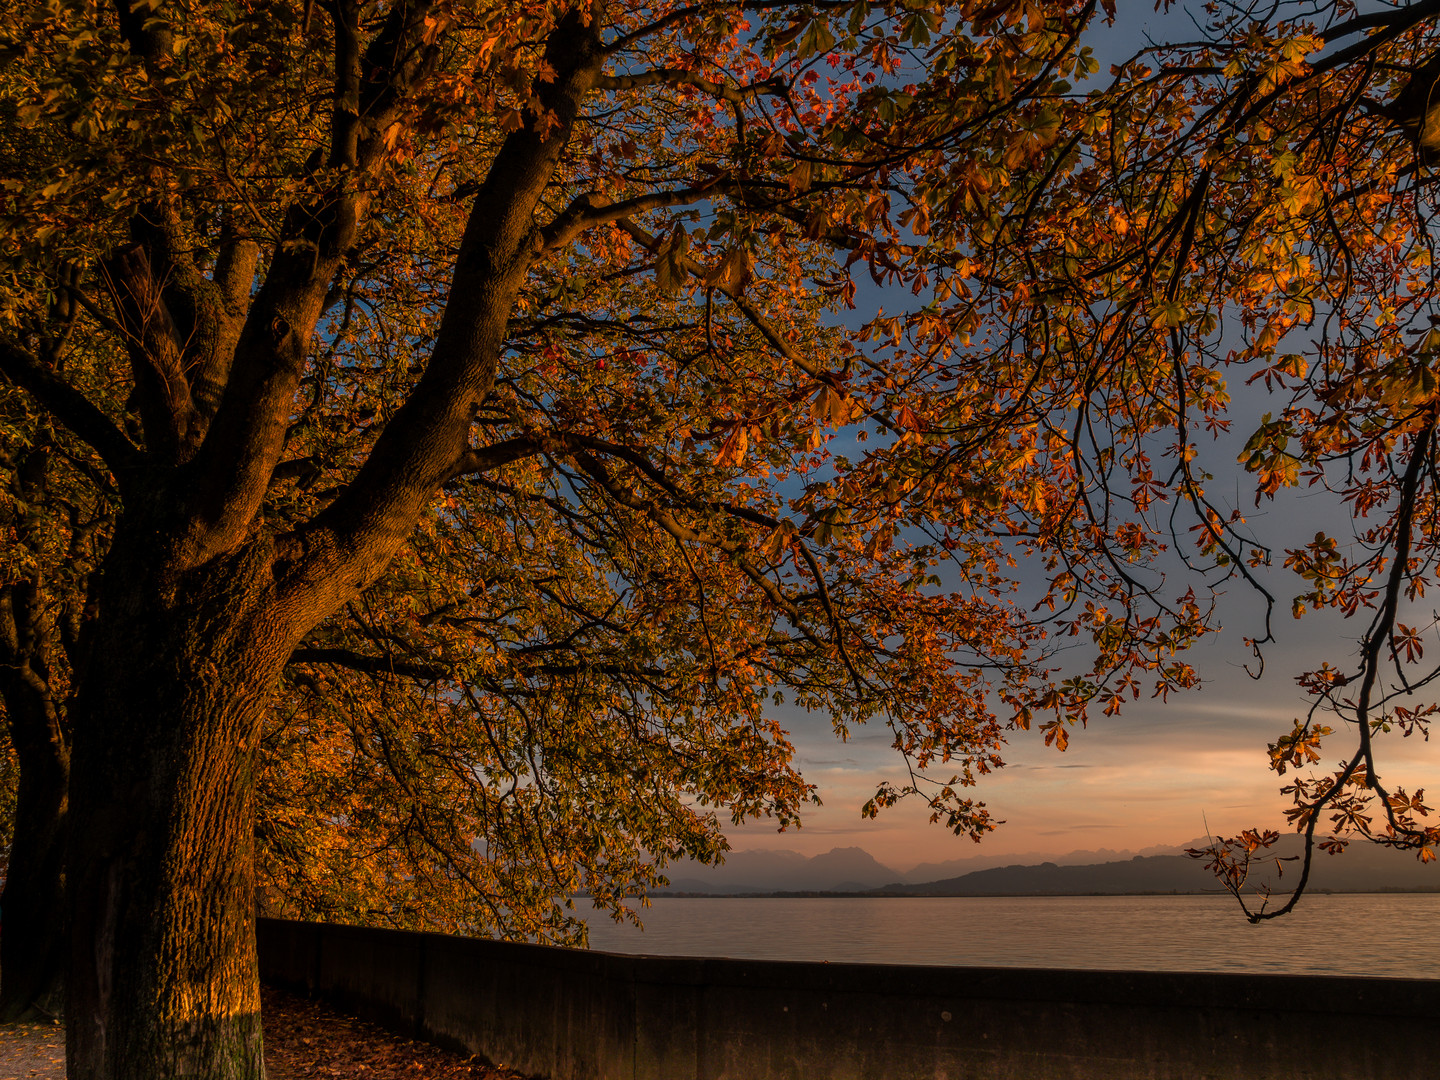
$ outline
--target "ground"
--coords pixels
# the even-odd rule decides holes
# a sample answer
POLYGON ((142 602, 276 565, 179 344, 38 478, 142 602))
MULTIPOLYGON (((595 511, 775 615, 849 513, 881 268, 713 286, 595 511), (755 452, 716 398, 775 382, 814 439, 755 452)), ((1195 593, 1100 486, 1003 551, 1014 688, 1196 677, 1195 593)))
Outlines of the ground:
MULTIPOLYGON (((339 1077, 348 1080, 521 1080, 521 1074, 483 1064, 477 1059, 451 1053, 430 1045, 394 1036, 371 1024, 349 1018, 311 1000, 266 986, 261 992, 268 1080, 327 1080, 339 1077)), ((0 1080, 64 1080, 64 1029, 54 1024, 0 1024, 0 1080)))
POLYGON ((0 1080, 63 1080, 65 1075, 64 1060, 64 1028, 54 1024, 19 1023, 0 1025, 0 1080))

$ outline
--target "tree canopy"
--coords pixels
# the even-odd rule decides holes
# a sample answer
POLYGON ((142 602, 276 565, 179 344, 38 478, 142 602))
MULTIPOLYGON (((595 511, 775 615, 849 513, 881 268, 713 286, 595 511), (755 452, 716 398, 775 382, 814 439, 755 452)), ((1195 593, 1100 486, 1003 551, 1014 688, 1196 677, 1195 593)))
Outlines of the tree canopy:
MULTIPOLYGON (((1380 668, 1417 658, 1421 635, 1403 620, 1430 572, 1436 382, 1431 367, 1427 106, 1436 71, 1432 4, 1358 14, 1349 6, 1216 7, 1205 39, 1150 49, 1103 76, 1086 45, 1095 4, 742 0, 690 4, 158 2, 16 4, 0 18, 0 453, 5 478, 0 687, 20 775, 10 883, 59 879, 54 855, 68 838, 72 1076, 257 1075, 252 892, 284 912, 569 940, 578 933, 561 899, 582 888, 613 910, 678 856, 717 857, 726 820, 795 817, 813 796, 769 707, 777 697, 851 724, 885 722, 913 782, 878 788, 867 812, 916 796, 952 831, 979 836, 994 824, 967 788, 994 765, 1007 724, 1064 747, 1074 723, 1195 682, 1182 650, 1215 625, 1211 589, 1230 576, 1267 588, 1240 512, 1211 500, 1197 447, 1227 423, 1228 377, 1253 378, 1287 397, 1245 448, 1260 498, 1294 483, 1327 484, 1366 517, 1358 550, 1325 536, 1285 557, 1308 580, 1298 604, 1374 613, 1357 675, 1325 667, 1309 678, 1320 709, 1274 744, 1277 768, 1318 760, 1324 708, 1351 722, 1360 745, 1334 777, 1295 782, 1296 819, 1430 850, 1418 794, 1377 787, 1373 734, 1422 729, 1430 710, 1400 707, 1380 668)), ((1232 883, 1266 838, 1257 832, 1213 853, 1232 883)))
MULTIPOLYGON (((296 348, 291 395, 270 407, 267 479, 241 478, 271 534, 300 536, 318 519, 377 533, 357 494, 365 468, 381 488, 408 480, 415 462, 377 464, 445 331, 470 230, 491 216, 485 186, 523 143, 570 125, 547 145, 554 172, 535 184, 511 299, 463 425, 405 512, 416 521, 383 542, 402 556, 363 599, 355 593, 318 632, 298 642, 273 746, 293 746, 281 717, 340 718, 354 754, 371 757, 380 717, 411 709, 456 739, 430 750, 477 799, 541 797, 532 780, 591 746, 608 750, 582 768, 626 778, 652 753, 660 804, 625 799, 665 820, 647 850, 678 850, 666 830, 694 835, 686 850, 713 852, 719 834, 668 796, 691 790, 736 812, 793 815, 808 793, 785 765, 787 744, 759 707, 774 692, 845 721, 884 713, 918 765, 952 755, 985 768, 997 729, 989 688, 1026 700, 1045 673, 1033 664, 1039 630, 984 590, 1007 591, 1002 540, 978 535, 955 597, 919 594, 944 551, 900 543, 903 478, 878 499, 858 486, 834 439, 869 424, 887 442, 907 435, 894 374, 865 366, 858 335, 822 315, 854 298, 850 269, 915 282, 913 207, 891 214, 943 162, 1002 172, 1041 158, 1053 137, 1040 91, 1086 65, 1074 42, 1088 11, 821 9, 739 7, 608 12, 585 77, 586 112, 556 120, 557 56, 565 11, 387 9, 187 11, 184 26, 65 7, 22 15, 12 28, 12 138, 29 174, 10 188, 9 376, 20 388, 15 445, 30 451, 37 400, 101 444, 67 447, 77 478, 99 486, 103 533, 151 458, 199 476, 243 329, 291 261, 314 336, 297 345, 272 317, 267 348, 296 348), (932 40, 943 24, 973 15, 974 31, 932 40)), ((934 805, 958 829, 985 828, 984 814, 942 784, 934 805)), ((391 774, 415 764, 417 728, 397 722, 403 748, 377 751, 391 774)), ((559 817, 591 823, 614 789, 559 817)), ((303 802, 271 819, 315 821, 303 802)), ((620 887, 642 870, 620 861, 620 887)))
MULTIPOLYGON (((13 595, 42 595, 22 659, 44 696, 45 761, 69 769, 69 907, 76 947, 69 972, 74 1075, 249 1074, 255 1067, 252 860, 274 901, 293 910, 523 934, 567 934, 553 898, 581 886, 612 906, 676 855, 716 856, 723 815, 792 818, 810 795, 764 705, 778 693, 847 724, 880 717, 917 771, 907 790, 879 790, 874 807, 917 792, 953 830, 980 833, 991 823, 962 789, 991 765, 1005 715, 1054 697, 1041 625, 1012 604, 1007 531, 915 543, 903 530, 931 523, 906 476, 873 476, 866 446, 924 442, 904 369, 875 364, 864 346, 883 326, 851 330, 828 314, 854 301, 856 274, 927 289, 923 216, 962 185, 998 188, 1044 167, 1055 140, 1052 99, 1090 68, 1076 40, 1091 10, 1063 5, 460 6, 427 3, 16 8, 5 19, 4 343, 13 595)), ((994 468, 966 488, 996 512, 1006 497, 994 468)), ((6 698, 12 730, 31 721, 6 698)))
MULTIPOLYGON (((1238 463, 1251 478, 1256 506, 1289 487, 1323 491, 1339 522, 1310 538, 1287 537, 1282 567, 1301 578, 1289 614, 1332 608, 1357 621, 1354 637, 1298 680, 1312 705, 1269 745, 1271 768, 1286 778, 1287 822, 1306 836, 1296 888, 1275 908, 1265 893, 1247 911, 1252 920, 1287 913, 1304 890, 1316 846, 1335 854, 1354 838, 1412 850, 1429 862, 1440 836, 1420 791, 1381 777, 1383 736, 1425 736, 1436 706, 1424 693, 1437 674, 1423 662, 1424 639, 1436 623, 1422 601, 1436 565, 1435 498, 1436 352, 1440 345, 1434 271, 1433 101, 1440 64, 1434 5, 1422 3, 1361 11, 1354 4, 1295 4, 1277 6, 1213 5, 1198 40, 1149 48, 1117 71, 1075 144, 1082 164, 1050 191, 1056 200, 1038 222, 1081 217, 1094 224, 1078 236, 1033 232, 1027 246, 1065 252, 1036 285, 1071 341, 1135 374, 1150 416, 1139 428, 1168 432, 1173 498, 1194 506, 1197 553, 1270 595, 1276 576, 1258 577, 1272 556, 1247 535, 1243 509, 1214 506, 1205 491, 1213 479, 1195 463, 1206 432, 1228 427, 1229 386, 1242 381, 1271 407, 1244 444, 1238 463), (1346 739, 1334 771, 1311 772, 1346 739)), ((1207 853, 1222 882, 1241 896, 1250 866, 1279 836, 1264 826, 1216 843, 1207 853)), ((1126 466, 1133 491, 1154 479, 1138 446, 1126 466)), ((1259 662, 1271 634, 1269 620, 1253 639, 1259 662)))

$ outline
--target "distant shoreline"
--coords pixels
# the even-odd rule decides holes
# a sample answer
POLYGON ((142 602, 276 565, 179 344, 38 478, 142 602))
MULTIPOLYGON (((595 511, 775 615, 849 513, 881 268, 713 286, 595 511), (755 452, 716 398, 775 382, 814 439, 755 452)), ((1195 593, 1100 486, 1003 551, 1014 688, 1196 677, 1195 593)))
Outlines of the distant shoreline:
MULTIPOLYGON (((1095 862, 1051 861, 997 865, 963 870, 958 864, 927 864, 905 873, 885 866, 861 849, 836 849, 824 856, 803 857, 791 852, 782 856, 740 852, 713 868, 680 863, 666 869, 666 884, 652 895, 728 897, 895 896, 1106 896, 1225 895, 1220 881, 1190 852, 1194 847, 1095 862), (926 874, 917 880, 917 869, 926 874)), ((1440 864, 1422 865, 1411 852, 1355 844, 1341 858, 1322 853, 1314 856, 1309 882, 1311 892, 1347 893, 1440 893, 1440 864)), ((1287 835, 1250 864, 1249 884, 1283 894, 1297 878, 1286 872, 1304 857, 1303 837, 1287 835)))
MULTIPOLYGON (((863 891, 826 891, 812 890, 735 893, 661 890, 644 894, 651 899, 845 899, 1028 898, 1099 897, 1209 896, 1224 897, 1229 895, 1224 889, 1216 890, 1158 890, 1050 892, 1032 891, 980 892, 928 892, 879 890, 863 891)), ((1440 893, 1440 886, 1427 887, 1382 887, 1363 889, 1307 888, 1307 895, 1362 895, 1431 894, 1440 893)), ((590 899, 589 893, 576 893, 574 899, 590 899)), ((626 899, 639 898, 637 893, 626 899)))

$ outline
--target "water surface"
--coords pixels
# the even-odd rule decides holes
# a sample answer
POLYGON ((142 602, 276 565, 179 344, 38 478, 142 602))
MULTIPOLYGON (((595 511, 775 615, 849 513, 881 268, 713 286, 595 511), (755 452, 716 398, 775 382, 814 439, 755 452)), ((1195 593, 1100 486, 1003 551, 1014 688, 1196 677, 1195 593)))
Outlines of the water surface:
POLYGON ((1335 974, 1440 978, 1440 894, 1317 894, 1302 899, 1295 913, 1257 925, 1249 925, 1229 896, 860 898, 658 898, 641 915, 645 930, 615 924, 596 912, 590 918, 591 948, 632 954, 724 956, 742 958, 950 965, 1335 974))

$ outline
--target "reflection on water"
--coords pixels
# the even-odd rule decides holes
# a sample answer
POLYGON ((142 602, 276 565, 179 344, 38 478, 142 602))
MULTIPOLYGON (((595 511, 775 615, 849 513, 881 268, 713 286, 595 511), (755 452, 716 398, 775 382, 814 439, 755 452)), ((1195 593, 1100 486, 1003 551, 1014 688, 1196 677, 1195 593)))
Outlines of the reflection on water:
POLYGON ((659 898, 642 914, 643 932, 594 912, 590 925, 591 948, 635 954, 726 956, 744 958, 952 965, 1342 974, 1440 978, 1440 894, 1309 895, 1290 916, 1251 926, 1228 896, 739 899, 735 898, 659 898))

